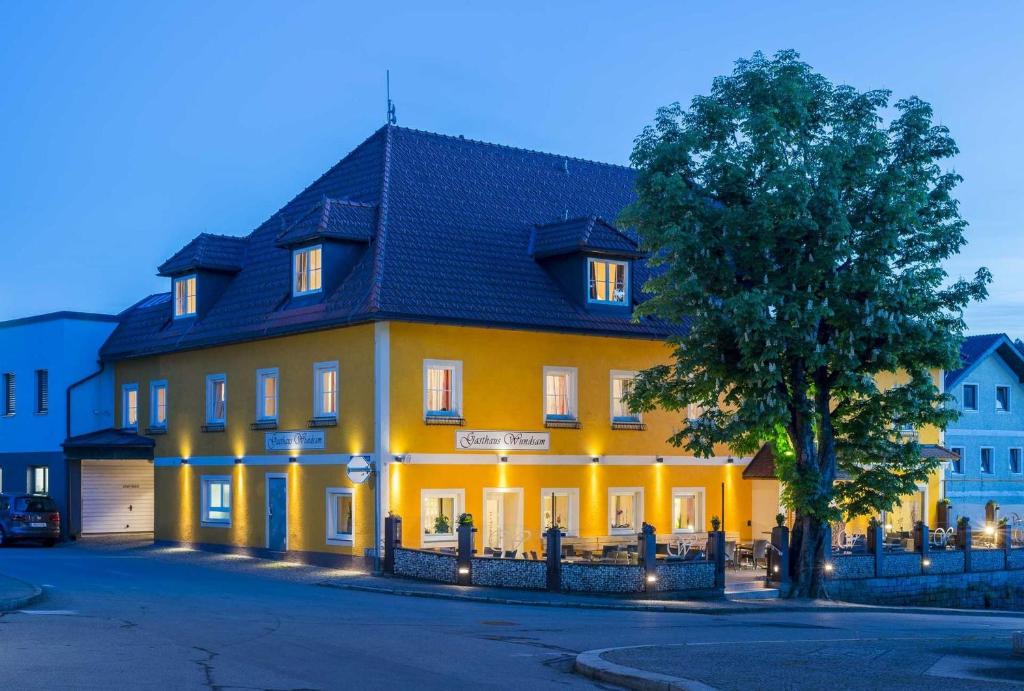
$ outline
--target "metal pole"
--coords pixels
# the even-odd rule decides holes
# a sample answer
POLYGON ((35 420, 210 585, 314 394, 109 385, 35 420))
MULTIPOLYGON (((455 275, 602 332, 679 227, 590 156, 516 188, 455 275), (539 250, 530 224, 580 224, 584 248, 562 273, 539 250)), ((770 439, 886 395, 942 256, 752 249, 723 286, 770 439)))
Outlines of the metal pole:
POLYGON ((381 500, 381 481, 382 475, 383 459, 378 458, 377 466, 374 473, 375 487, 375 509, 374 532, 375 543, 374 544, 374 575, 381 575, 382 573, 380 550, 381 541, 380 528, 381 500))
POLYGON ((726 515, 725 492, 725 484, 723 481, 721 485, 722 517, 722 532, 724 533, 726 529, 726 515))

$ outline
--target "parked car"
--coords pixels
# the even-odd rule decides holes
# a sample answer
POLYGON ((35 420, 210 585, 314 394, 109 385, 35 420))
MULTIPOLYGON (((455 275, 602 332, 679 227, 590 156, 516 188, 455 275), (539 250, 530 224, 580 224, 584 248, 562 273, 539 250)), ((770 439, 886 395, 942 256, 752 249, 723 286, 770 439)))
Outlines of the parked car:
POLYGON ((44 495, 0 495, 0 546, 17 541, 39 541, 47 547, 53 546, 60 538, 60 514, 57 504, 51 497, 44 495))

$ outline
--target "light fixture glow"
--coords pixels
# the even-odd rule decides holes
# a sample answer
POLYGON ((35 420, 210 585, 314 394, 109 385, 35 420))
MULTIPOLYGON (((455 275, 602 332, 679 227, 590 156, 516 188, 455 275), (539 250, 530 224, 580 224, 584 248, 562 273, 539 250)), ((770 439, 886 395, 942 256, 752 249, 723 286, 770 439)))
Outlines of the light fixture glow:
POLYGON ((931 563, 930 559, 923 559, 922 562, 922 566, 924 567, 928 567, 932 564, 931 563))
POLYGON ((824 566, 824 570, 829 573, 833 572, 834 567, 832 563, 826 563, 824 566))
POLYGON ((776 564, 774 567, 773 565, 773 571, 774 573, 778 573, 779 572, 779 568, 776 564))
POLYGON ((464 575, 470 574, 469 573, 469 568, 467 567, 460 567, 459 570, 459 574, 464 575))
POLYGON ((647 575, 646 579, 648 583, 654 583, 658 580, 657 579, 656 575, 652 574, 648 574, 650 575, 647 575))
POLYGON ((991 525, 986 525, 984 529, 985 534, 988 535, 993 535, 995 532, 995 528, 991 525))

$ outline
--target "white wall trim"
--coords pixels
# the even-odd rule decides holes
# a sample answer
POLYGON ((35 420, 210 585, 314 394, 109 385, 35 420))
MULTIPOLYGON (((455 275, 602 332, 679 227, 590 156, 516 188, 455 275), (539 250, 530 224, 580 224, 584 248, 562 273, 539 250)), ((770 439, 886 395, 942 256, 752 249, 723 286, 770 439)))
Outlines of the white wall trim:
POLYGON ((952 427, 946 430, 947 438, 947 442, 952 445, 958 445, 954 442, 949 440, 948 437, 954 438, 958 435, 969 436, 1016 437, 1020 437, 1024 438, 1024 430, 1006 430, 965 428, 963 429, 952 427))
MULTIPOLYGON (((389 496, 391 451, 390 442, 390 322, 379 321, 374 324, 374 413, 375 422, 374 451, 376 458, 376 493, 378 521, 378 535, 382 537, 384 533, 384 520, 390 507, 390 500, 389 496)), ((374 550, 378 550, 380 545, 375 543, 374 550)))
MULTIPOLYGON (((417 453, 413 451, 407 454, 407 463, 418 464, 459 465, 492 465, 498 462, 499 453, 464 453, 454 454, 417 453)), ((593 462, 590 454, 567 455, 542 455, 509 453, 507 463, 511 465, 589 465, 593 462)), ((663 456, 663 465, 698 466, 718 466, 735 465, 742 468, 752 461, 751 457, 735 457, 721 456, 709 458, 700 458, 693 456, 663 456), (731 464, 727 463, 730 458, 735 461, 731 464)), ((652 465, 656 463, 656 455, 618 455, 614 456, 600 456, 600 465, 632 465, 637 466, 652 465)))
MULTIPOLYGON (((295 456, 298 465, 346 465, 354 456, 361 456, 366 454, 321 454, 317 455, 295 456)), ((243 464, 250 466, 277 466, 289 464, 289 455, 248 455, 243 457, 243 464)), ((229 466, 235 464, 236 458, 232 456, 197 456, 186 459, 189 465, 198 467, 215 466, 229 466)), ((168 467, 181 465, 181 457, 156 457, 153 462, 156 467, 168 467)))

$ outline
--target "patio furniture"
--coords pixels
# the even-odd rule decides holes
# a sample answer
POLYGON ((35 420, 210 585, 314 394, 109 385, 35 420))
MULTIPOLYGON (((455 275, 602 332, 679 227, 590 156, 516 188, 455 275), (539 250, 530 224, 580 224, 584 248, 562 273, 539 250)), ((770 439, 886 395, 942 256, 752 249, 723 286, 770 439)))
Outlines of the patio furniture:
POLYGON ((764 562, 765 567, 767 567, 767 553, 769 542, 768 540, 758 539, 753 541, 752 556, 753 568, 757 568, 759 562, 764 562))
POLYGON ((538 560, 538 556, 536 551, 531 550, 529 553, 530 555, 531 560, 536 561, 538 560))
POLYGON ((703 560, 705 557, 704 552, 698 548, 692 547, 687 549, 685 553, 682 557, 682 561, 694 561, 703 560))
POLYGON ((725 541, 725 558, 726 566, 732 565, 734 569, 736 566, 736 551, 737 543, 734 541, 725 541))
POLYGON ((504 558, 509 559, 514 559, 519 551, 514 549, 512 550, 506 550, 504 553, 504 558))

